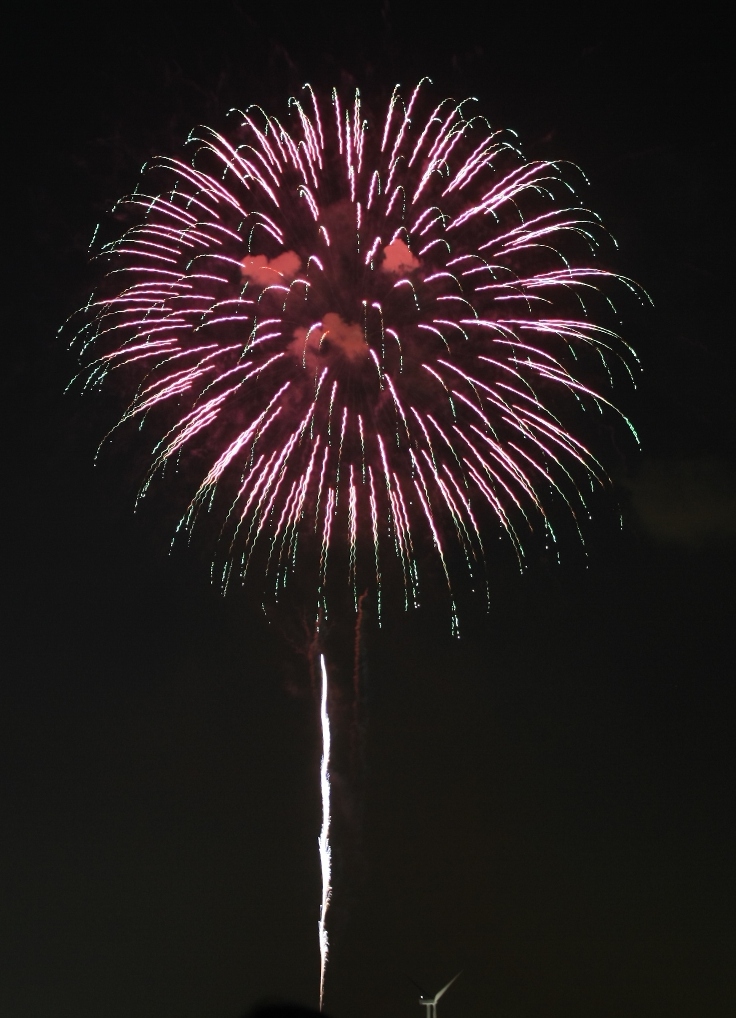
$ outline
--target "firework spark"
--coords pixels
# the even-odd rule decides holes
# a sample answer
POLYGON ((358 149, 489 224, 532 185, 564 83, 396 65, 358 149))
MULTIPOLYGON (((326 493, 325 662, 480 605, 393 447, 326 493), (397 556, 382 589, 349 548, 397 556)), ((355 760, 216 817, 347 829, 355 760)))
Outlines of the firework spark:
POLYGON ((402 573, 405 608, 419 603, 419 545, 430 547, 448 586, 455 625, 452 579, 458 566, 484 584, 486 535, 500 528, 522 564, 525 534, 534 529, 555 541, 549 506, 561 500, 576 520, 585 512, 585 488, 606 480, 602 466, 575 433, 582 411, 609 412, 613 405, 600 389, 611 385, 617 361, 628 373, 636 358, 607 322, 610 286, 636 287, 596 263, 604 233, 597 216, 580 205, 573 184, 580 171, 548 160, 525 160, 512 133, 492 130, 483 117, 470 115, 470 100, 432 103, 422 82, 404 99, 396 87, 382 119, 369 120, 357 90, 347 103, 336 93, 321 103, 308 85, 303 100, 291 99, 289 127, 255 106, 245 110, 229 135, 201 127, 190 136, 190 159, 158 158, 145 168, 142 185, 115 208, 129 226, 98 252, 110 265, 102 287, 86 306, 76 337, 87 385, 95 386, 125 369, 135 393, 119 424, 136 423, 156 436, 141 498, 163 471, 188 461, 202 472, 176 533, 188 536, 200 515, 218 512, 223 529, 212 571, 223 587, 257 569, 281 592, 296 568, 313 576, 319 607, 325 612, 328 578, 341 573, 354 594, 368 585, 376 592, 380 622, 383 581, 391 559, 402 573))
POLYGON ((322 897, 318 929, 320 953, 320 988, 319 992, 320 1010, 322 1010, 328 950, 328 936, 326 928, 326 918, 331 896, 331 850, 329 840, 330 818, 330 778, 329 774, 330 754, 330 727, 327 707, 328 681, 324 655, 320 655, 320 662, 322 679, 320 709, 322 740, 322 755, 320 771, 320 780, 322 803, 322 824, 319 840, 319 852, 322 880, 322 897))

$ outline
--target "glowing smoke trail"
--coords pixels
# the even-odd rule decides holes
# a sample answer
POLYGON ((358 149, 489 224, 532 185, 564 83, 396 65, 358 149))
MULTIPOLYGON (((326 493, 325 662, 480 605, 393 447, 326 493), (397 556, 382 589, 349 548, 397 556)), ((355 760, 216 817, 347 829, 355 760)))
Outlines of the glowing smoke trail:
POLYGON ((320 778, 322 802, 322 826, 319 838, 319 850, 322 878, 322 898, 318 928, 321 963, 320 972, 319 1006, 322 1011, 326 967, 328 954, 328 938, 326 928, 326 918, 331 896, 331 851, 329 843, 330 811, 330 794, 329 771, 330 749, 330 730, 327 703, 328 682, 324 655, 320 655, 322 681, 320 710, 323 748, 320 772, 320 778))

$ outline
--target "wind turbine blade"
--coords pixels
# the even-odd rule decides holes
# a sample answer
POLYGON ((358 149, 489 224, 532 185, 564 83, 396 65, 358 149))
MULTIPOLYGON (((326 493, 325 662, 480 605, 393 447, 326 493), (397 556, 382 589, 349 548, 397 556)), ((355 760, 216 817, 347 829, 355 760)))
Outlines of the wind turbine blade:
POLYGON ((462 969, 460 973, 459 971, 436 995, 434 999, 435 1006, 439 1000, 442 996, 459 977, 462 973, 462 969))
POLYGON ((418 989, 420 993, 422 998, 426 998, 426 993, 422 986, 415 981, 411 976, 407 976, 410 982, 418 989))

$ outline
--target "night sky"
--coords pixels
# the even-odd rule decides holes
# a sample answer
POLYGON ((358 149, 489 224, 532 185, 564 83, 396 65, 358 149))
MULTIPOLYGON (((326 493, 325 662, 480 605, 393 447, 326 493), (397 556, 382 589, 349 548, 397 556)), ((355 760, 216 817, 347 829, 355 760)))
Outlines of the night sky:
POLYGON ((162 486, 138 516, 132 502, 147 461, 134 435, 122 436, 94 467, 95 448, 120 408, 120 394, 62 393, 76 367, 56 329, 83 301, 97 278, 85 255, 94 226, 153 153, 176 153, 192 125, 224 126, 227 108, 258 101, 278 116, 301 83, 359 85, 366 97, 429 74, 440 94, 475 95, 494 124, 516 129, 528 156, 571 159, 592 181, 584 200, 601 215, 621 247, 617 267, 652 294, 654 310, 626 304, 623 329, 645 366, 638 390, 619 394, 641 433, 641 453, 613 421, 606 462, 614 481, 588 529, 588 560, 572 549, 559 566, 537 555, 523 577, 503 563, 492 571, 491 611, 468 607, 459 641, 451 637, 446 601, 429 593, 419 612, 378 619, 369 603, 362 631, 363 735, 361 766, 351 768, 343 720, 353 664, 353 618, 338 616, 325 635, 335 681, 335 881, 325 1010, 336 1018, 419 1018, 415 981, 433 990, 464 970, 439 1007, 441 1017, 707 1018, 734 1013, 734 569, 736 565, 736 423, 730 120, 726 108, 727 32, 706 2, 656 20, 606 4, 580 17, 562 4, 510 13, 461 0, 433 7, 405 2, 345 5, 212 3, 193 13, 177 4, 32 7, 6 44, 6 219, 18 228, 4 246, 11 263, 4 290, 5 658, 0 691, 1 1017, 241 1018, 256 1002, 277 997, 315 1006, 318 986, 319 717, 309 681, 308 626, 295 600, 265 617, 255 587, 223 598, 210 586, 205 545, 168 555, 177 510, 162 486))

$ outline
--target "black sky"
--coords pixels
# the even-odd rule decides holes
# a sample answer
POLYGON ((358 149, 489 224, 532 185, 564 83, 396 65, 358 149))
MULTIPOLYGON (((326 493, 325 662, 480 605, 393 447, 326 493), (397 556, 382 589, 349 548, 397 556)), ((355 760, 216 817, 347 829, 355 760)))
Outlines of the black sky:
MULTIPOLYGON (((0 688, 1 1017, 238 1018, 257 1001, 276 996, 314 1005, 317 987, 319 748, 302 631, 296 611, 266 620, 252 591, 222 599, 209 586, 204 556, 166 553, 175 510, 161 490, 140 519, 131 510, 141 464, 132 445, 116 449, 93 468, 96 443, 114 419, 115 402, 61 394, 75 367, 55 331, 94 285, 85 252, 95 224, 153 153, 176 151, 190 128, 201 121, 222 125, 227 107, 258 101, 277 113, 300 84, 358 83, 367 96, 428 73, 440 93, 476 95, 493 122, 517 129, 527 154, 572 159, 592 180, 588 199, 620 243, 620 268, 652 293, 654 311, 627 307, 624 328, 645 366, 639 390, 621 398, 642 432, 641 454, 617 433, 608 454, 616 488, 592 527, 590 559, 532 563, 524 578, 499 570, 489 613, 468 611, 461 641, 451 639, 443 603, 377 624, 370 611, 364 628, 365 762, 360 780, 348 779, 344 744, 336 762, 336 876, 326 1008, 336 1017, 420 1015, 410 976, 430 989, 465 971, 441 1005, 442 1016, 691 1018, 732 1014, 734 1003, 733 643, 736 489, 731 213, 726 29, 706 3, 656 20, 606 4, 585 15, 548 4, 541 15, 458 0, 434 11, 408 2, 328 6, 207 3, 194 12, 164 3, 28 10, 7 47, 6 213, 17 228, 5 244, 12 263, 5 287, 6 666, 0 688)), ((328 633, 337 687, 348 688, 352 632, 344 620, 328 633)))

